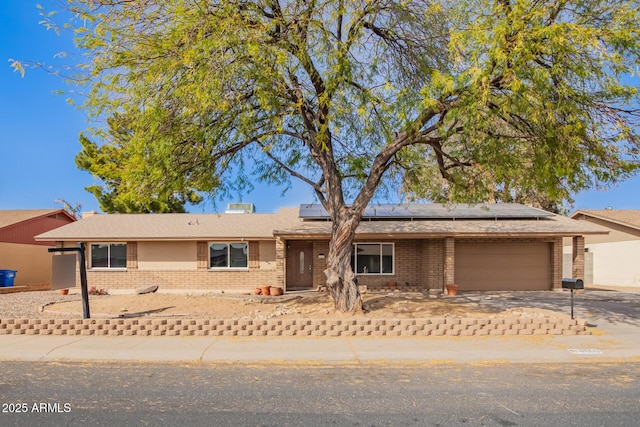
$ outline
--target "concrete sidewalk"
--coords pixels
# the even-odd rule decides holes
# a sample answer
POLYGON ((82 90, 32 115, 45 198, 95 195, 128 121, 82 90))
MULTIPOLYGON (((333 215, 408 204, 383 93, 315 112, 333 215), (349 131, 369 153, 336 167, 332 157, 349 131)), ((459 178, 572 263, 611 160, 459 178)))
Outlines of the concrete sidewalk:
POLYGON ((261 363, 305 364, 355 364, 386 363, 390 364, 415 363, 572 363, 584 361, 605 362, 640 361, 640 327, 626 325, 592 329, 592 335, 570 336, 556 336, 436 337, 338 337, 334 338, 322 337, 156 337, 38 336, 10 335, 0 336, 0 360, 41 361, 133 361, 199 363, 229 363, 252 364, 261 363))

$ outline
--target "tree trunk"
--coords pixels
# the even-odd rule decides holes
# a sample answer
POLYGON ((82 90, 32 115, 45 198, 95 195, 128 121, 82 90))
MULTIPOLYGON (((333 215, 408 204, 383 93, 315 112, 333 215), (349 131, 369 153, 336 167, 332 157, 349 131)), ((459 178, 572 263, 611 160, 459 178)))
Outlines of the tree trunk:
POLYGON ((326 285, 334 301, 335 309, 343 313, 350 313, 355 314, 362 313, 363 309, 362 304, 362 299, 355 281, 355 275, 351 266, 351 257, 355 235, 355 231, 360 221, 359 217, 355 215, 338 215, 333 221, 331 239, 329 245, 329 252, 327 260, 327 269, 323 272, 327 278, 326 285))

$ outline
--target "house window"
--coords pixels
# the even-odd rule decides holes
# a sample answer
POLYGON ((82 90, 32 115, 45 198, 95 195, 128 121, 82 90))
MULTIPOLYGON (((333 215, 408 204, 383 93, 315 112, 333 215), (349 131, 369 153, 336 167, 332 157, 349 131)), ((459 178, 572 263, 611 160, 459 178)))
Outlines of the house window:
POLYGON ((355 243, 352 257, 352 267, 356 274, 394 274, 394 243, 355 243))
POLYGON ((213 269, 228 268, 248 268, 248 243, 244 242, 232 242, 230 243, 210 243, 210 263, 209 267, 213 269))
POLYGON ((91 244, 91 268, 122 269, 126 268, 127 256, 127 243, 101 243, 99 244, 91 244))

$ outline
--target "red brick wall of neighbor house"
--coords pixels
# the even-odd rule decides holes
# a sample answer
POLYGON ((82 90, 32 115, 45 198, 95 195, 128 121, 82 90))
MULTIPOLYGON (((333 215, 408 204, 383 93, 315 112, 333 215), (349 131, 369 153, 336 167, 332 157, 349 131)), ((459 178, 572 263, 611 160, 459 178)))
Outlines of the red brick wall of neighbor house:
POLYGON ((62 214, 40 217, 25 221, 3 228, 0 232, 0 242, 25 244, 51 246, 54 246, 55 242, 49 241, 35 241, 33 237, 43 233, 73 222, 70 218, 62 214))

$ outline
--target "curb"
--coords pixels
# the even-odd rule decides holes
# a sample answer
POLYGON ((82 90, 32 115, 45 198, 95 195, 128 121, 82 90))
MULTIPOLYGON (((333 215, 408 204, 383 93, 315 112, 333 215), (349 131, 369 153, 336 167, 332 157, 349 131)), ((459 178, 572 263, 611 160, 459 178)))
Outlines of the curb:
POLYGON ((249 320, 227 319, 220 320, 206 319, 8 319, 0 319, 0 335, 64 335, 127 336, 324 336, 330 337, 349 336, 391 336, 395 337, 436 336, 555 335, 591 335, 586 326, 586 321, 557 317, 517 318, 474 318, 445 317, 425 319, 283 319, 249 320))

